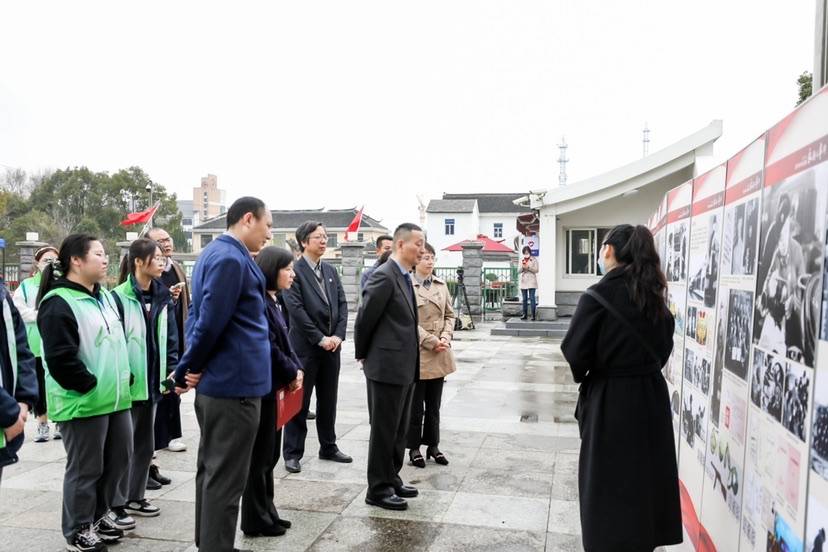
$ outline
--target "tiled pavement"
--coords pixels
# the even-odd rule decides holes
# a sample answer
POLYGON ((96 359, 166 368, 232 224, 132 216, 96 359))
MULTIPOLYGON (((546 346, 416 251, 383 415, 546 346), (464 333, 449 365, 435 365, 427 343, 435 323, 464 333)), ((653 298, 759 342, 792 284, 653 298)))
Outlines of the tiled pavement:
MULTIPOLYGON (((488 327, 458 333, 454 346, 459 371, 447 379, 443 400, 441 448, 452 463, 445 467, 429 462, 425 470, 406 465, 401 477, 421 490, 420 497, 410 500, 408 512, 391 512, 369 507, 364 502, 368 434, 364 379, 354 360, 351 343, 344 344, 337 429, 340 448, 354 457, 354 463, 346 465, 317 460, 314 429, 309 433, 307 455, 301 474, 287 474, 280 463, 276 471, 276 503, 281 515, 294 523, 284 537, 249 539, 238 533, 237 547, 263 550, 417 550, 578 551, 580 547, 576 477, 579 441, 573 415, 577 391, 556 343, 546 338, 491 337, 488 327)), ((64 546, 60 528, 61 489, 65 455, 60 441, 41 444, 29 442, 21 450, 21 463, 4 470, 0 498, 0 550, 59 551, 64 546)), ((192 405, 193 395, 188 394, 182 407, 187 452, 160 452, 157 462, 174 483, 147 496, 163 510, 160 518, 138 519, 138 527, 112 551, 190 551, 192 547, 195 455, 198 432, 192 405)), ((31 421, 26 434, 34 434, 31 421)))

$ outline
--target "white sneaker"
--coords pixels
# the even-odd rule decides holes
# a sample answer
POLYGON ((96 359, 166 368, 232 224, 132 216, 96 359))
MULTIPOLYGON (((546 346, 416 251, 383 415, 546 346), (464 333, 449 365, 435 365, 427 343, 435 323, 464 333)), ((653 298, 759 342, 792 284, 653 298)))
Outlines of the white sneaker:
POLYGON ((37 426, 34 442, 47 442, 50 438, 50 431, 48 423, 40 422, 37 426))
POLYGON ((52 438, 56 440, 58 440, 62 439, 62 435, 59 429, 59 427, 57 423, 56 423, 52 438))
POLYGON ((180 439, 171 440, 166 450, 173 452, 182 452, 187 450, 187 445, 180 439))

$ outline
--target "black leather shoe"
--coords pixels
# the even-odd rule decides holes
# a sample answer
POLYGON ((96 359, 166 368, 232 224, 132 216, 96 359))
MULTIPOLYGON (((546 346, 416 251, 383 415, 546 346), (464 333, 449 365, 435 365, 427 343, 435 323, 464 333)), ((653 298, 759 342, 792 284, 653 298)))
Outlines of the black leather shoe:
POLYGON ((152 463, 149 470, 149 477, 153 479, 162 485, 167 485, 171 484, 171 479, 162 475, 159 470, 158 466, 152 463))
POLYGON ((285 528, 286 529, 290 528, 292 525, 290 521, 283 519, 280 518, 276 520, 276 524, 281 526, 285 528))
POLYGON ((406 500, 396 495, 390 495, 392 496, 374 498, 367 495, 365 499, 366 504, 390 510, 406 510, 408 505, 406 500))
POLYGON ((437 464, 444 465, 448 465, 449 463, 448 459, 445 456, 436 446, 431 446, 427 448, 426 457, 429 458, 433 458, 437 464))
POLYGON ((162 487, 161 483, 160 483, 151 477, 148 477, 146 488, 148 490, 160 490, 162 487))
POLYGON ((290 473, 297 473, 301 472, 301 467, 300 463, 298 459, 285 459, 285 469, 290 473))
POLYGON ((403 484, 402 486, 396 488, 395 491, 396 495, 403 498, 413 498, 418 496, 418 489, 412 486, 403 484))
POLYGON ((319 456, 320 459, 325 460, 341 463, 350 463, 353 461, 352 457, 345 454, 338 450, 332 454, 324 454, 320 453, 319 456))
POLYGON ((426 461, 423 457, 419 450, 420 449, 411 449, 409 453, 410 463, 414 466, 420 468, 426 468, 426 461))
POLYGON ((528 316, 526 315, 524 315, 520 317, 520 320, 524 321, 527 320, 528 316))

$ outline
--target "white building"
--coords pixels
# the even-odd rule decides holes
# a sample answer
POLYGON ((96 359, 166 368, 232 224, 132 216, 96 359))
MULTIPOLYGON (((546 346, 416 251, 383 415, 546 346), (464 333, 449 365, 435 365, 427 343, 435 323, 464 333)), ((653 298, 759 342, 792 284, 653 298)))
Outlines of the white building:
POLYGON ((515 202, 537 211, 540 224, 538 315, 541 320, 555 319, 559 315, 571 315, 580 295, 585 289, 599 280, 596 263, 602 238, 607 231, 618 224, 645 224, 667 191, 711 168, 713 143, 722 135, 722 121, 716 120, 706 127, 667 147, 636 161, 601 175, 565 186, 531 193, 515 202))
POLYGON ((438 253, 438 265, 448 267, 462 266, 462 253, 443 251, 448 247, 464 240, 476 239, 478 235, 482 234, 515 250, 519 234, 516 226, 517 216, 526 211, 513 203, 521 197, 525 197, 526 193, 500 193, 454 194, 444 193, 442 198, 430 200, 426 210, 426 237, 438 253))

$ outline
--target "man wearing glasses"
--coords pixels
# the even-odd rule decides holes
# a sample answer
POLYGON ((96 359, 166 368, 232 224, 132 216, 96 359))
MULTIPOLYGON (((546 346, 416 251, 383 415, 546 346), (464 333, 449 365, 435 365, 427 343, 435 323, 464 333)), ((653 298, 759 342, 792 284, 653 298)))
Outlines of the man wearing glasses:
POLYGON ((336 443, 335 427, 341 346, 346 334, 348 307, 341 281, 335 268, 321 260, 327 248, 327 233, 321 222, 307 221, 296 230, 296 240, 303 255, 294 264, 295 278, 292 287, 283 293, 289 316, 289 338, 304 367, 304 401, 302 411, 285 426, 283 451, 286 471, 293 473, 300 473, 307 431, 307 417, 312 391, 316 388, 317 404, 316 421, 318 438, 320 443, 319 458, 342 463, 352 463, 352 458, 340 451, 336 443))

